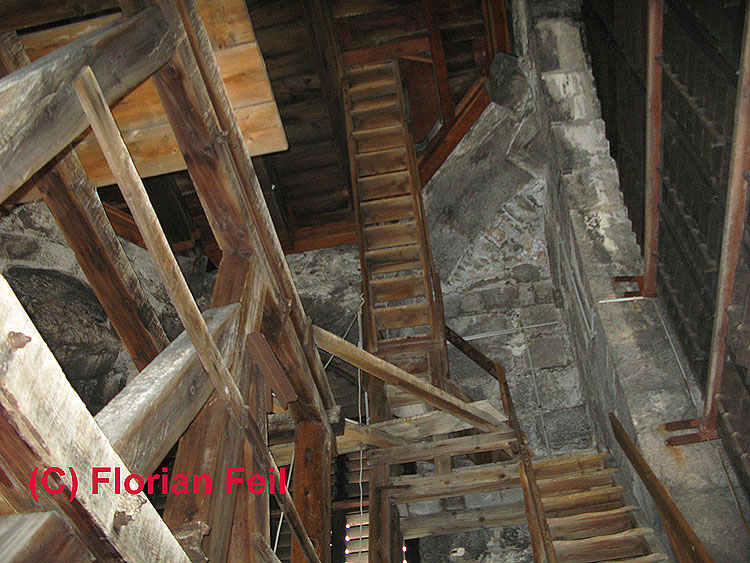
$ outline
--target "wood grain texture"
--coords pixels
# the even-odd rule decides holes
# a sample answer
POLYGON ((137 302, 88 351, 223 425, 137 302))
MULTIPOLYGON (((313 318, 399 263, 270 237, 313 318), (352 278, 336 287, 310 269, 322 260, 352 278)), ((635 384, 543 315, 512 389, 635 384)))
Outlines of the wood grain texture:
POLYGON ((159 560, 189 563, 188 559, 163 521, 144 495, 116 494, 113 488, 106 486, 99 489, 98 494, 92 492, 92 467, 120 468, 124 476, 130 473, 71 386, 48 348, 16 298, 4 277, 0 281, 0 307, 5 312, 0 318, 0 334, 5 335, 0 342, 0 428, 4 442, 0 457, 3 472, 20 487, 28 487, 31 470, 35 467, 65 467, 67 473, 59 479, 68 492, 74 487, 68 466, 77 471, 78 482, 76 499, 71 503, 65 495, 47 496, 39 484, 38 493, 48 501, 57 505, 77 530, 79 536, 95 556, 108 561, 144 561, 159 560), (21 347, 12 344, 6 337, 11 332, 24 334, 31 339, 21 347), (74 421, 76 432, 69 432, 74 421))

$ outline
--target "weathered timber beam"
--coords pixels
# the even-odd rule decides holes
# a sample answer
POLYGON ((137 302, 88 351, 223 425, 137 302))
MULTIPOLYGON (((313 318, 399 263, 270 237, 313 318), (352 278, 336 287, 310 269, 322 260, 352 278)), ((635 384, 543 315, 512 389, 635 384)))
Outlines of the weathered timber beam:
POLYGON ((509 448, 511 444, 515 442, 515 434, 511 431, 501 431, 472 436, 466 436, 431 442, 404 445, 377 449, 368 453, 368 459, 371 464, 376 463, 397 464, 434 459, 440 456, 451 456, 483 452, 509 448))
MULTIPOLYGON (((280 479, 279 475, 267 446, 266 440, 251 414, 218 349, 209 332, 160 226, 145 189, 102 92, 91 69, 86 67, 75 82, 75 90, 110 166, 118 180, 122 193, 137 223, 152 256, 155 265, 177 311, 219 396, 226 404, 233 418, 253 446, 261 464, 267 463, 270 470, 280 479)), ((301 521, 300 517, 288 492, 279 491, 276 497, 309 561, 316 563, 320 562, 301 521)))
POLYGON ((298 398, 296 408, 300 416, 326 422, 325 407, 320 391, 327 383, 320 362, 310 364, 300 343, 303 337, 306 318, 250 159, 205 32, 192 2, 182 2, 176 7, 171 1, 163 0, 160 5, 171 26, 189 39, 190 46, 180 43, 173 58, 154 78, 157 89, 186 161, 190 174, 219 245, 224 252, 253 253, 258 257, 268 277, 272 294, 288 308, 293 327, 284 326, 273 341, 266 333, 272 348, 294 382, 298 398), (286 354, 292 358, 286 366, 282 357, 286 354), (222 142, 228 134, 228 142, 222 142))
MULTIPOLYGON (((268 415, 268 441, 269 445, 276 445, 292 443, 294 440, 297 424, 292 415, 288 412, 274 413, 268 415)), ((342 435, 345 431, 345 424, 349 424, 341 416, 341 407, 337 406, 328 410, 329 423, 334 430, 336 436, 342 435)))
POLYGON ((395 386, 423 401, 458 418, 468 422, 478 429, 490 432, 495 430, 502 421, 451 395, 427 383, 413 375, 361 349, 341 338, 315 325, 314 330, 315 343, 321 348, 327 352, 342 359, 387 383, 395 386))
POLYGON ((521 483, 519 471, 519 464, 515 461, 510 461, 455 469, 448 473, 443 474, 411 475, 391 477, 388 482, 392 502, 398 504, 451 497, 477 493, 483 493, 519 487, 521 483))
POLYGON ((73 91, 72 82, 84 66, 90 66, 101 84, 108 104, 118 100, 160 68, 174 53, 176 41, 174 32, 170 29, 157 8, 150 8, 130 18, 110 23, 40 59, 0 80, 0 170, 4 171, 0 179, 0 201, 4 201, 18 188, 86 129, 87 122, 73 91))
POLYGON ((0 517, 0 560, 6 563, 35 563, 42 560, 48 563, 70 563, 78 561, 89 561, 92 556, 57 513, 51 511, 9 515, 0 517))
POLYGON ((33 27, 52 23, 63 20, 82 17, 114 9, 118 7, 116 0, 63 0, 55 2, 49 2, 45 0, 5 0, 0 5, 0 32, 12 31, 28 27, 33 27))
MULTIPOLYGON (((253 260, 229 253, 221 263, 211 302, 213 307, 240 301, 240 313, 232 354, 226 356, 232 375, 247 398, 252 414, 261 433, 265 438, 265 388, 263 375, 248 364, 248 352, 244 338, 248 330, 257 330, 262 315, 266 283, 258 273, 253 260), (246 391, 251 381, 261 396, 246 391)), ((222 401, 215 392, 181 438, 174 463, 174 472, 186 474, 208 474, 217 485, 224 488, 226 484, 226 467, 244 466, 250 474, 265 473, 268 469, 259 466, 251 455, 243 461, 243 441, 240 433, 234 431, 234 424, 222 401)), ((257 495, 250 499, 244 496, 245 490, 241 488, 236 495, 215 495, 203 491, 192 495, 168 494, 163 517, 171 529, 182 529, 197 522, 205 522, 211 529, 211 533, 201 539, 201 550, 211 560, 226 560, 232 539, 233 515, 251 500, 261 507, 268 504, 267 494, 257 495)), ((261 531, 265 527, 263 516, 253 520, 261 531)))
MULTIPOLYGON (((152 306, 142 289, 139 281, 110 223, 98 197, 73 149, 68 147, 52 167, 43 172, 37 184, 47 205, 75 255, 80 266, 137 368, 141 370, 166 347, 169 341, 152 306)), ((0 35, 0 73, 9 74, 29 64, 29 60, 16 34, 12 32, 0 35)))
POLYGON ((188 558, 144 494, 116 494, 111 484, 103 484, 94 495, 92 467, 106 467, 111 481, 115 467, 125 476, 130 472, 68 382, 54 357, 13 293, 4 277, 0 282, 0 335, 0 424, 3 446, 0 450, 0 466, 5 476, 20 488, 27 490, 33 469, 40 466, 40 473, 51 466, 65 468, 65 474, 58 477, 64 493, 51 496, 45 492, 39 479, 34 490, 43 504, 56 504, 76 529, 78 535, 95 557, 108 561, 167 561, 189 563, 188 558), (75 485, 69 467, 76 471, 78 481, 75 485), (69 502, 70 492, 76 490, 74 502, 69 502))
POLYGON ((278 558, 266 539, 259 534, 252 534, 250 541, 252 549, 258 563, 281 563, 280 559, 278 558))
POLYGON ((400 524, 404 539, 414 539, 436 535, 453 534, 482 529, 489 529, 507 526, 521 525, 526 522, 526 515, 524 507, 521 503, 496 507, 463 510, 457 513, 451 512, 443 512, 419 516, 410 516, 402 519, 400 524))
MULTIPOLYGON (((213 390, 187 333, 183 332, 147 367, 128 383, 126 387, 97 414, 95 419, 120 456, 131 471, 141 475, 154 471, 197 414, 213 390)), ((234 349, 237 326, 238 304, 208 310, 205 316, 207 325, 223 357, 230 357, 234 349)))
MULTIPOLYGON (((298 423, 295 444, 295 464, 293 476, 293 498, 306 529, 321 561, 330 561, 331 511, 331 461, 332 447, 331 438, 324 426, 316 422, 304 420, 298 423)), ((293 539, 290 563, 304 563, 305 555, 298 541, 293 539)))

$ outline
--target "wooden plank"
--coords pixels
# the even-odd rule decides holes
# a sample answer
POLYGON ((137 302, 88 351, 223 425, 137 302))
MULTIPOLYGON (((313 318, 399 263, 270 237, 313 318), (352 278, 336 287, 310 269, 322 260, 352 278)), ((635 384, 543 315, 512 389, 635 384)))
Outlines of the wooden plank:
MULTIPOLYGON (((273 413, 268 415, 268 443, 272 446, 282 444, 288 444, 293 443, 297 425, 291 413, 287 412, 273 413)), ((354 424, 347 421, 346 424, 341 415, 341 406, 336 406, 328 410, 329 423, 337 436, 341 436, 345 431, 345 425, 354 424)), ((281 463, 277 461, 277 465, 287 465, 287 463, 281 463)))
MULTIPOLYGON (((331 556, 330 544, 331 524, 331 460, 332 446, 330 437, 324 426, 312 421, 303 421, 298 424, 295 442, 295 464, 293 478, 293 498, 306 529, 321 561, 329 561, 331 556)), ((304 563, 306 558, 297 541, 293 539, 290 563, 304 563)))
POLYGON ((35 563, 41 561, 48 563, 68 563, 79 560, 89 560, 91 555, 56 512, 37 512, 35 513, 17 514, 0 517, 0 559, 5 563, 35 563))
MULTIPOLYGON (((200 359, 219 395, 229 409, 234 420, 244 432, 246 436, 273 471, 274 465, 261 431, 252 419, 239 389, 232 378, 210 334, 160 227, 141 180, 129 155, 101 90, 91 69, 87 67, 75 83, 76 92, 110 165, 118 179, 124 197, 152 254, 155 264, 179 315, 199 354, 200 359)), ((288 518, 310 561, 319 562, 289 495, 278 492, 277 497, 288 518)))
POLYGON ((329 393, 319 391, 317 385, 325 385, 328 380, 316 381, 313 374, 323 368, 310 366, 300 343, 304 336, 307 320, 279 241, 237 120, 234 114, 204 27, 191 0, 179 0, 177 9, 169 2, 162 2, 161 7, 173 27, 185 31, 193 52, 189 53, 186 45, 179 47, 177 54, 156 77, 159 91, 182 150, 190 164, 189 170, 220 247, 226 250, 249 251, 263 257, 262 262, 270 283, 270 293, 289 310, 290 326, 284 325, 269 342, 283 366, 294 381, 299 400, 294 404, 300 414, 328 424, 322 397, 329 393), (193 108, 192 120, 186 121, 183 116, 185 107, 193 108), (218 143, 224 136, 228 132, 228 143, 218 143), (290 359, 286 365, 284 356, 290 359))
POLYGON ((403 328, 428 325, 430 321, 430 311, 428 305, 424 303, 381 308, 376 308, 373 312, 377 328, 381 330, 403 328))
POLYGON ((595 512, 556 518, 548 518, 548 524, 554 539, 561 540, 581 539, 597 535, 617 533, 634 527, 633 512, 639 509, 633 506, 623 506, 623 507, 601 512, 595 512))
POLYGON ((405 539, 414 539, 436 535, 453 534, 482 529, 487 530, 507 526, 521 525, 527 522, 524 507, 520 504, 493 507, 476 509, 468 509, 457 512, 442 512, 421 516, 409 516, 401 520, 401 530, 405 539))
POLYGON ((406 169, 406 153, 403 147, 395 148, 355 155, 358 172, 360 178, 370 176, 400 171, 406 169))
MULTIPOLYGON (((101 202, 89 181, 74 151, 70 149, 53 167, 42 174, 37 184, 47 205, 75 255, 80 266, 137 368, 141 370, 167 346, 168 340, 157 316, 142 288, 138 279, 107 218, 101 202)), ((30 64, 15 33, 0 34, 0 73, 8 74, 30 64)))
MULTIPOLYGON (((96 415, 96 421, 122 459, 132 472, 143 475, 154 471, 197 414, 213 390, 188 335, 184 331, 146 368, 130 381, 127 386, 96 415)), ((235 345, 238 308, 237 304, 209 310, 205 316, 207 325, 224 357, 231 357, 235 345)))
POLYGON ((144 494, 116 494, 111 484, 103 484, 94 495, 92 466, 108 468, 111 481, 116 467, 125 476, 130 472, 68 382, 56 361, 13 293, 4 277, 0 282, 0 308, 5 312, 0 318, 0 333, 6 335, 19 334, 18 339, 0 339, 0 353, 4 359, 0 364, 0 433, 3 437, 3 447, 0 451, 0 465, 4 474, 15 486, 27 490, 33 467, 40 467, 41 472, 50 467, 65 467, 65 474, 58 477, 64 493, 50 496, 43 490, 40 478, 34 491, 43 504, 55 503, 75 527, 78 535, 95 557, 108 561, 148 561, 159 560, 189 563, 188 558, 144 494), (69 467, 76 471, 78 481, 75 485, 69 467), (68 502, 72 491, 76 491, 74 502, 68 502), (74 421, 75 432, 69 431, 74 421))
POLYGON ((264 375, 267 382, 281 404, 282 408, 286 409, 289 403, 297 400, 297 396, 286 374, 271 350, 264 336, 258 332, 251 332, 247 337, 247 344, 249 351, 258 367, 264 375))
MULTIPOLYGON (((377 303, 382 303, 390 301, 419 297, 425 295, 426 290, 424 278, 420 276, 399 276, 399 277, 371 280, 370 284, 373 296, 373 301, 377 303)), ((414 370, 408 369, 409 373, 414 370)))
POLYGON ((496 491, 519 487, 521 483, 519 470, 517 461, 489 464, 457 469, 445 474, 409 475, 390 478, 388 484, 392 501, 398 504, 496 491))
POLYGON ((83 67, 91 66, 100 81, 108 103, 121 98, 165 63, 175 50, 176 38, 156 8, 150 8, 135 16, 112 23, 11 74, 0 81, 0 125, 3 132, 0 136, 0 169, 4 170, 0 184, 0 201, 3 201, 53 157, 74 140, 87 126, 85 117, 72 89, 72 82, 83 67))
POLYGON ((608 535, 599 536, 578 540, 558 540, 554 542, 555 549, 561 562, 580 563, 591 563, 601 561, 605 559, 619 559, 643 555, 644 549, 643 537, 654 532, 648 528, 636 528, 630 530, 608 535))
POLYGON ((353 66, 390 60, 406 56, 425 53, 430 51, 430 42, 428 37, 419 37, 400 41, 395 41, 381 44, 376 47, 365 47, 358 49, 352 49, 341 52, 342 60, 345 66, 353 66))
MULTIPOLYGON (((174 132, 168 123, 163 123, 143 130, 137 129, 123 132, 126 143, 132 154, 138 169, 145 178, 187 169, 187 167, 174 132)), ((287 146, 279 120, 275 102, 270 101, 236 109, 243 138, 247 144, 249 153, 256 155, 285 150, 287 146)), ((114 179, 109 169, 98 145, 93 137, 88 138, 77 144, 76 148, 82 163, 93 184, 98 187, 114 183, 114 179)))
POLYGON ((104 11, 118 8, 118 3, 113 0, 64 0, 52 3, 42 0, 7 0, 0 4, 0 32, 7 32, 29 27, 39 26, 73 18, 78 18, 104 11))
POLYGON ((368 453, 368 461, 372 464, 380 463, 397 464, 435 459, 441 456, 451 456, 506 449, 514 442, 513 431, 503 431, 483 434, 475 436, 467 436, 443 440, 376 449, 368 453))
POLYGON ((361 191, 361 199, 364 201, 406 194, 410 192, 409 175, 407 171, 398 171, 393 173, 364 178, 359 181, 359 187, 361 191))
POLYGON ((359 348, 335 335, 316 326, 314 330, 315 341, 318 346, 329 353, 334 355, 367 372, 386 383, 391 384, 413 395, 417 398, 437 408, 445 411, 471 424, 481 430, 493 432, 501 421, 481 411, 470 404, 464 402, 369 353, 359 348))
POLYGON ((363 219, 365 224, 369 224, 406 219, 414 215, 412 204, 412 199, 409 195, 361 202, 360 207, 363 219))
POLYGON ((364 227, 365 242, 367 250, 375 250, 383 248, 388 248, 410 244, 415 244, 417 240, 417 226, 413 220, 408 220, 393 224, 364 227))

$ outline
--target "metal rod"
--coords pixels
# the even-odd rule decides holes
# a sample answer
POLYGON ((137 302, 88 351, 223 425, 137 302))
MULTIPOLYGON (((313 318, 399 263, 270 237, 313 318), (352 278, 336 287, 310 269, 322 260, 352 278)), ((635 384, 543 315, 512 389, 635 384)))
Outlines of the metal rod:
POLYGON ((658 267, 659 204, 661 193, 661 177, 659 171, 661 160, 662 116, 662 74, 657 59, 662 53, 663 25, 663 0, 650 0, 648 11, 647 93, 646 154, 645 178, 646 184, 644 230, 644 242, 643 246, 645 262, 642 294, 651 298, 657 294, 656 280, 658 267))
POLYGON ((707 378, 705 405, 702 423, 702 430, 716 430, 719 408, 715 397, 720 391, 726 353, 726 338, 729 322, 727 311, 732 302, 734 290, 736 270, 743 236, 747 198, 747 184, 744 173, 750 166, 750 29, 748 23, 750 16, 750 4, 748 4, 745 21, 740 70, 739 84, 736 101, 731 159, 722 244, 717 289, 716 304, 707 378))

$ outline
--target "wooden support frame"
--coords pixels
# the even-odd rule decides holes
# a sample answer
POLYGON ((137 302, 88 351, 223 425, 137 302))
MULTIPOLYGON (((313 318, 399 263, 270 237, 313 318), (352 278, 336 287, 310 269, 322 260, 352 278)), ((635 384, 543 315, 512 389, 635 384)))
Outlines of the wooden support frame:
POLYGON ((177 42, 174 32, 156 8, 149 8, 135 16, 110 23, 46 56, 0 80, 0 122, 6 139, 13 139, 0 147, 0 169, 4 171, 0 181, 0 201, 4 201, 35 173, 85 130, 87 123, 72 88, 72 82, 84 66, 91 66, 100 81, 107 100, 112 102, 120 98, 146 79, 158 69, 172 56, 177 42))
POLYGON ((316 326, 314 330, 315 341, 318 346, 327 352, 342 359, 363 370, 386 383, 391 384, 413 395, 417 398, 460 419, 468 422, 478 429, 488 432, 494 431, 501 421, 477 409, 469 403, 462 401, 407 372, 361 349, 341 338, 316 326))
POLYGON ((64 472, 54 486, 60 486, 63 493, 52 496, 45 492, 39 479, 33 492, 39 495, 41 506, 55 506, 66 516, 79 537, 94 556, 109 561, 140 561, 159 560, 189 563, 188 558, 158 514, 142 493, 135 495, 115 493, 113 488, 103 486, 94 495, 92 467, 116 468, 127 476, 130 472, 69 384, 56 361, 13 293, 4 277, 0 281, 0 308, 5 312, 0 318, 0 355, 5 359, 0 364, 0 434, 3 438, 0 462, 4 474, 17 487, 26 491, 34 466, 42 472, 51 467, 60 467, 64 472), (71 421, 76 422, 76 432, 69 432, 71 421), (73 502, 68 501, 72 492, 76 492, 73 502), (75 470, 77 478, 72 477, 71 467, 75 470))
MULTIPOLYGON (((135 364, 137 369, 142 370, 168 345, 169 341, 110 223, 99 199, 72 147, 67 147, 55 163, 43 171, 37 183, 44 200, 74 253, 81 268, 135 364)), ((0 62, 6 75, 27 66, 30 62, 15 32, 0 34, 0 62)))
MULTIPOLYGON (((268 466, 275 476, 280 479, 278 471, 259 428, 252 418, 239 389, 233 380, 211 336, 182 275, 150 204, 144 187, 115 123, 104 96, 91 69, 86 67, 75 83, 75 90, 113 172, 117 178, 124 196, 154 259, 155 264, 204 366, 219 395, 227 405, 234 420, 254 447, 261 463, 268 466)), ((309 561, 316 563, 320 561, 303 526, 289 494, 278 492, 277 497, 309 561)))

